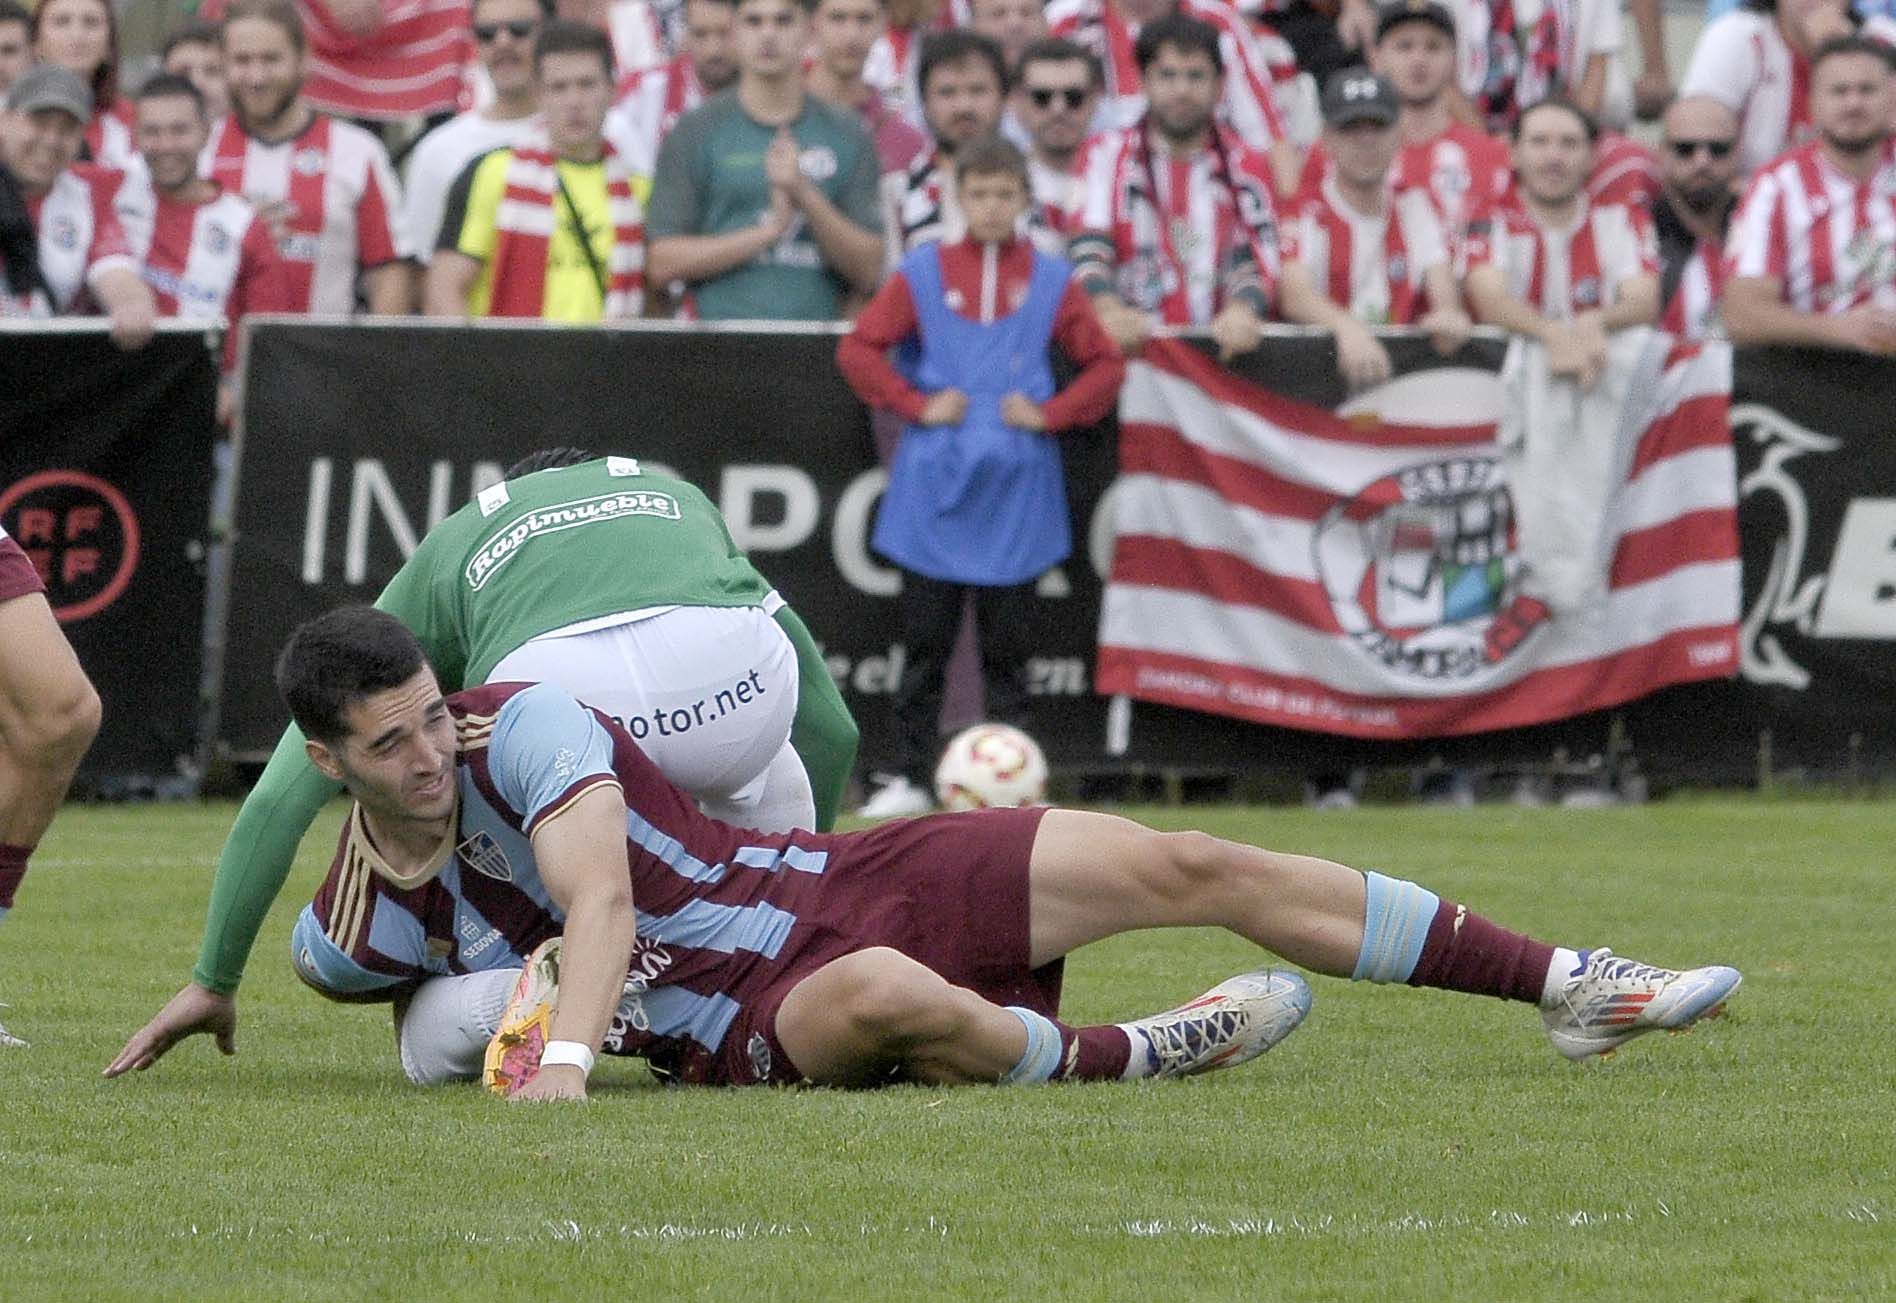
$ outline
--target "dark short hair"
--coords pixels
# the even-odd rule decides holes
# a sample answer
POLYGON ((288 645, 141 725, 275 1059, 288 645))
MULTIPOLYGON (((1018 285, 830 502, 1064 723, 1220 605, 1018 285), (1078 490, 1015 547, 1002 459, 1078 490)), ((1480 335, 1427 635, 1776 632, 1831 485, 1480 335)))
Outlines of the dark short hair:
POLYGON ((165 36, 160 46, 160 62, 168 60, 173 51, 181 46, 197 44, 217 46, 221 44, 221 24, 200 20, 193 20, 174 29, 165 36))
POLYGON ((1017 146, 999 134, 991 134, 972 141, 957 151, 955 157, 955 175, 958 183, 972 176, 1011 175, 1017 177, 1028 197, 1032 196, 1032 182, 1026 158, 1017 146))
POLYGON ((135 96, 137 101, 162 98, 189 98, 201 118, 207 113, 207 107, 203 94, 193 82, 185 75, 160 72, 145 81, 135 96))
POLYGON ((296 723, 310 739, 332 745, 346 737, 349 731, 342 714, 356 701, 404 684, 427 664, 417 639, 396 617, 365 604, 339 607, 299 625, 283 648, 275 664, 275 684, 296 723))
POLYGON ((286 32, 294 49, 300 53, 307 49, 307 39, 303 20, 292 0, 234 0, 225 12, 220 29, 220 39, 227 37, 230 25, 241 19, 259 19, 276 24, 286 32))
POLYGON ((1183 54, 1204 54, 1221 76, 1225 70, 1219 31, 1209 24, 1180 13, 1174 12, 1144 26, 1135 44, 1135 61, 1142 75, 1155 60, 1163 47, 1169 46, 1183 54))
POLYGON ((1090 85, 1096 88, 1104 86, 1103 66, 1098 56, 1085 47, 1067 38, 1050 36, 1038 38, 1025 47, 1017 61, 1014 76, 1015 84, 1023 81, 1027 67, 1034 63, 1049 63, 1080 62, 1086 65, 1090 85))
POLYGON ((1562 110, 1576 118, 1581 124, 1590 144, 1597 144, 1600 132, 1597 120, 1589 113, 1571 100, 1562 95, 1553 95, 1539 100, 1523 109, 1513 124, 1511 138, 1518 142, 1525 122, 1530 115, 1540 110, 1550 108, 1562 110))
POLYGON ((1811 55, 1809 69, 1813 78, 1818 67, 1828 59, 1845 56, 1860 55, 1871 57, 1882 63, 1886 71, 1896 71, 1896 52, 1878 40, 1858 34, 1831 38, 1819 46, 1811 55))
POLYGON ((924 37, 918 61, 916 87, 925 97, 931 77, 937 69, 972 59, 982 60, 990 66, 1003 93, 1007 91, 1009 83, 1005 54, 1000 44, 988 36, 965 29, 958 28, 929 33, 924 37))
POLYGON ((600 59, 608 82, 613 79, 615 66, 610 38, 602 31, 589 24, 559 19, 543 22, 534 44, 533 66, 536 77, 540 72, 543 62, 551 54, 588 54, 600 59))
POLYGON ((542 470, 557 469, 585 463, 596 459, 596 455, 587 450, 569 446, 555 446, 540 449, 522 458, 507 469, 502 476, 502 480, 514 480, 542 470))
MULTIPOLYGON (((816 0, 792 0, 793 7, 803 10, 806 15, 813 13, 816 7, 816 0)), ((746 0, 732 0, 734 8, 741 8, 746 0)))
MULTIPOLYGON (((543 20, 554 18, 556 14, 556 0, 533 0, 539 11, 539 17, 543 20)), ((470 0, 468 7, 469 21, 472 22, 474 12, 479 9, 486 0, 470 0)))
POLYGON ((15 0, 0 0, 0 25, 16 23, 27 28, 30 34, 33 25, 33 13, 15 0))

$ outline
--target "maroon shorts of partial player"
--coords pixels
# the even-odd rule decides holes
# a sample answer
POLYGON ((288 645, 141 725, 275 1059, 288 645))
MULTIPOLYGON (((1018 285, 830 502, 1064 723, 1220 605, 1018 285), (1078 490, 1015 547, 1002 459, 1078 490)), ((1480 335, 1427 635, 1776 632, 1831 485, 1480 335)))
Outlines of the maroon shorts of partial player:
POLYGON ((870 947, 891 947, 995 1004, 1023 1006, 1049 1017, 1057 1015, 1064 961, 1031 967, 1028 866, 1043 809, 960 812, 891 823, 831 843, 831 859, 815 892, 799 893, 798 920, 776 960, 760 973, 755 985, 742 984, 728 993, 742 1005, 716 1052, 692 1049, 655 1069, 679 1083, 728 1085, 791 1084, 805 1080, 777 1039, 775 1024, 779 1006, 797 984, 833 960, 870 947))
POLYGON ((0 602, 31 594, 45 593, 44 586, 30 559, 12 538, 0 532, 0 602))

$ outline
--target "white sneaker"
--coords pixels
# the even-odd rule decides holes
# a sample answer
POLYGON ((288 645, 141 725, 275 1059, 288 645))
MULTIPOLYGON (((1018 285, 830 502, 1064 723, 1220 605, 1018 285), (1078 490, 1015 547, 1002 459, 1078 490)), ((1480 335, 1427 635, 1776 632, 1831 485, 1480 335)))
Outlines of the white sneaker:
POLYGON ((1734 967, 1712 966, 1678 972, 1614 956, 1609 949, 1600 948, 1580 953, 1580 966, 1550 1006, 1542 1009, 1543 1024, 1556 1049, 1572 1061, 1610 1052, 1626 1041, 1653 1030, 1681 1030, 1703 1018, 1716 1016, 1741 983, 1741 975, 1734 967))
POLYGON ((1264 968, 1228 979, 1196 999, 1177 1008, 1123 1025, 1129 1032, 1144 1036, 1153 1078, 1187 1076, 1248 1062, 1281 1041, 1302 1022, 1311 1007, 1311 991, 1301 977, 1293 973, 1264 968))
POLYGON ((934 809, 934 801, 929 793, 905 777, 898 776, 883 784, 856 812, 858 817, 869 819, 883 819, 914 816, 928 813, 934 809))

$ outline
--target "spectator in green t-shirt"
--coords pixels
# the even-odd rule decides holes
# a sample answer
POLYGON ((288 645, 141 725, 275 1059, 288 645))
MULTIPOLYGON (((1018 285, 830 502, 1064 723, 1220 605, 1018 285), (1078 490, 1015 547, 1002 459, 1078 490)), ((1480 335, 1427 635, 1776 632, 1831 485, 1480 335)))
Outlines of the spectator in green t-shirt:
POLYGON ((872 292, 883 272, 883 244, 879 230, 877 153, 858 116, 806 93, 802 60, 810 41, 809 7, 801 0, 738 0, 735 38, 740 72, 737 87, 681 117, 659 151, 647 221, 649 281, 686 284, 702 319, 832 319, 841 317, 847 296, 872 292))

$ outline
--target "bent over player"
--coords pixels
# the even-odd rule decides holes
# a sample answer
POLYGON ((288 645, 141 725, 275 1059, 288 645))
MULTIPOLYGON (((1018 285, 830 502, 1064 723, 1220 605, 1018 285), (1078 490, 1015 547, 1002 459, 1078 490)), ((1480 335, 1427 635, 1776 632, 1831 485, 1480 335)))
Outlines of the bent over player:
MULTIPOLYGON (((39 575, 23 549, 0 528, 0 921, 8 914, 35 847, 49 825, 101 723, 101 704, 49 607, 39 575)), ((0 1027, 0 1047, 21 1047, 26 1043, 0 1027)))
MULTIPOLYGON (((428 533, 376 602, 409 626, 446 682, 471 687, 494 681, 551 681, 619 719, 666 776, 721 819, 776 830, 830 826, 855 756, 857 730, 806 627, 736 546, 712 501, 689 483, 647 472, 635 460, 553 448, 529 458, 428 533)), ((338 785, 310 764, 301 732, 289 728, 238 816, 218 862, 205 934, 192 981, 126 1044, 105 1075, 146 1067, 186 1035, 210 1030, 230 1053, 235 990, 265 914, 288 874, 299 840, 338 785)))
POLYGON ((311 760, 357 799, 329 874, 293 929, 293 964, 303 981, 338 1000, 398 998, 427 976, 435 1007, 408 1010, 399 1039, 405 1072, 418 1083, 473 1077, 487 1061, 491 1083, 528 1098, 580 1098, 596 1052, 640 1055, 677 1082, 873 1084, 898 1077, 938 1083, 1100 1080, 1189 1074, 1245 1061, 1282 1039, 1307 1013, 1311 993, 1298 976, 1261 968, 1173 1010, 1126 1023, 1076 1027, 1057 1019, 1063 957, 1081 945, 1131 929, 1219 925, 1318 973, 1499 996, 1537 1006, 1558 1051, 1573 1059, 1604 1051, 1648 1030, 1684 1026, 1714 1011, 1741 981, 1731 967, 1678 972, 1536 942, 1405 881, 1192 833, 1162 834, 1113 816, 1062 810, 999 810, 928 817, 849 834, 757 833, 712 821, 662 775, 623 729, 550 685, 494 684, 445 698, 413 639, 392 617, 358 606, 334 611, 299 628, 278 660, 277 684, 307 737, 311 760))

